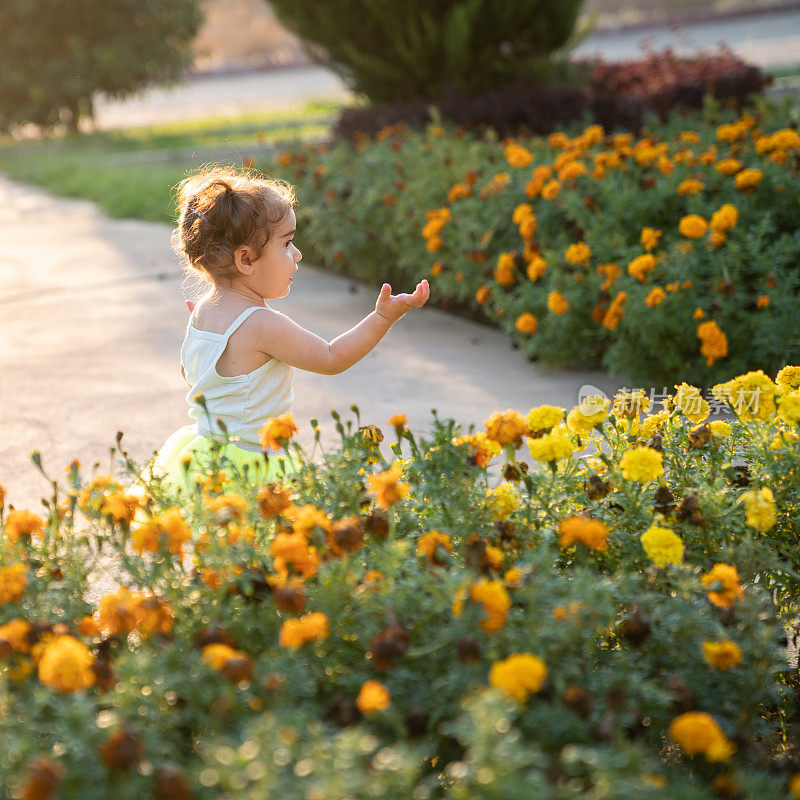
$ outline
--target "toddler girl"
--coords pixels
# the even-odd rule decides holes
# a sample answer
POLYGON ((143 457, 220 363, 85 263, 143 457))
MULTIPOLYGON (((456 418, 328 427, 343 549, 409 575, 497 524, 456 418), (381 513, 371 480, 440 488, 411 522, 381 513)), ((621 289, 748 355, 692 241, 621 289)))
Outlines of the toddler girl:
POLYGON ((296 199, 290 185, 258 176, 217 168, 186 179, 177 188, 178 224, 172 240, 189 273, 208 281, 208 292, 193 306, 181 352, 181 370, 190 387, 187 397, 195 423, 173 433, 158 452, 150 469, 175 486, 185 485, 187 456, 209 453, 214 437, 224 442, 222 455, 241 472, 247 466, 249 478, 263 482, 276 478, 275 458, 265 463, 258 432, 266 420, 292 411, 294 368, 334 375, 354 365, 374 348, 396 321, 412 308, 424 305, 429 295, 428 282, 421 281, 412 294, 392 295, 389 283, 382 286, 374 311, 354 327, 328 343, 265 303, 288 294, 302 255, 294 244, 296 199), (227 437, 215 421, 223 422, 227 437))

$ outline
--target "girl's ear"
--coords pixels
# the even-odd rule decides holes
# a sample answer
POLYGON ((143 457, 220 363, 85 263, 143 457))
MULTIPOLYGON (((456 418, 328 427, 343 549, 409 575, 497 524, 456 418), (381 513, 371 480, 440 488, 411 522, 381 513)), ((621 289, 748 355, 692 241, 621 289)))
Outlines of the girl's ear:
POLYGON ((242 245, 234 251, 234 264, 239 272, 245 275, 250 275, 253 271, 253 254, 250 248, 246 245, 242 245))

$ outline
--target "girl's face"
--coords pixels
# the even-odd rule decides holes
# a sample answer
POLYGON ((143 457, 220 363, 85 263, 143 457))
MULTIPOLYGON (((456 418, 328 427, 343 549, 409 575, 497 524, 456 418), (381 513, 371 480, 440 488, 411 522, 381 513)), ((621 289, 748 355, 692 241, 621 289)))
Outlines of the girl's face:
POLYGON ((253 272, 245 277, 250 289, 258 293, 264 299, 275 299, 285 297, 288 293, 302 255, 292 242, 296 226, 296 216, 291 208, 285 218, 278 223, 271 239, 263 249, 260 258, 249 261, 253 272))

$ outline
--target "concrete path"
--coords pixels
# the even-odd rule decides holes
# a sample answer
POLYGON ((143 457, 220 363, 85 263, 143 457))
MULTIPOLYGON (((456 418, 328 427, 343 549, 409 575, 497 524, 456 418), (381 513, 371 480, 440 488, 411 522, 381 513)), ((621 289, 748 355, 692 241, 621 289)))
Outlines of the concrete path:
MULTIPOLYGON (((108 472, 108 450, 118 430, 124 431, 128 450, 142 461, 175 429, 186 423, 186 386, 179 373, 179 351, 187 319, 177 258, 171 253, 169 225, 108 219, 88 202, 54 199, 39 190, 0 179, 0 481, 14 506, 36 508, 48 485, 29 461, 30 452, 39 448, 49 473, 60 479, 69 460, 78 457, 86 474, 96 460, 108 472)), ((432 408, 467 425, 481 423, 492 411, 513 407, 523 411, 542 403, 574 406, 581 386, 591 384, 611 392, 618 383, 598 372, 548 371, 534 367, 497 331, 426 307, 408 314, 367 358, 340 376, 323 376, 297 371, 295 412, 303 441, 310 441, 310 418, 318 418, 329 441, 335 436, 330 409, 346 413, 353 402, 361 408, 363 422, 385 426, 390 415, 404 411, 415 431, 429 427, 432 408)), ((314 332, 330 340, 373 310, 377 289, 303 265, 289 297, 275 305, 314 332)))

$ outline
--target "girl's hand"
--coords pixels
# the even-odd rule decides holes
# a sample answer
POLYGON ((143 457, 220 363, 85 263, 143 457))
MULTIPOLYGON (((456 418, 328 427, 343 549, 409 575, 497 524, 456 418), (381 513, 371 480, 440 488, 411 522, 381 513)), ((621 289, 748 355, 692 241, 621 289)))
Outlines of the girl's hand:
POLYGON ((391 294, 391 286, 387 283, 383 283, 375 308, 376 313, 391 323, 395 322, 412 308, 423 306, 428 300, 430 292, 428 281, 424 279, 417 284, 413 294, 406 293, 395 295, 391 294))

